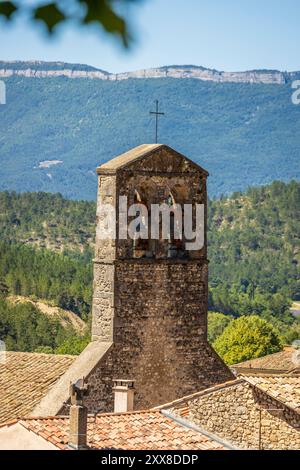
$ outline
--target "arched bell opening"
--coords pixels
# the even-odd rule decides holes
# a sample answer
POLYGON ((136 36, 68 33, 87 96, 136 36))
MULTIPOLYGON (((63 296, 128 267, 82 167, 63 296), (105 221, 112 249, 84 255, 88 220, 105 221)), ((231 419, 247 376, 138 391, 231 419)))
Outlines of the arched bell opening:
POLYGON ((142 196, 142 193, 135 189, 134 196, 134 204, 138 204, 144 206, 147 210, 144 214, 138 213, 138 215, 141 219, 140 223, 136 227, 136 231, 134 235, 133 242, 133 258, 142 258, 146 257, 148 258, 153 257, 153 253, 150 247, 151 227, 150 221, 151 215, 151 206, 147 205, 147 200, 145 196, 142 196), (147 238, 144 238, 143 233, 147 232, 147 238))
POLYGON ((167 204, 170 209, 170 219, 169 230, 166 249, 167 258, 180 258, 184 257, 183 238, 182 230, 183 212, 183 207, 177 203, 174 196, 171 190, 164 202, 167 204))

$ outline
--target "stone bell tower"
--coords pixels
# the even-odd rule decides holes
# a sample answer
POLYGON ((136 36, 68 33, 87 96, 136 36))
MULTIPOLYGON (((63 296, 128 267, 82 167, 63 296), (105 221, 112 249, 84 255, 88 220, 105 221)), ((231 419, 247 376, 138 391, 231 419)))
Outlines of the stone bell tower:
POLYGON ((108 411, 113 407, 112 385, 114 379, 135 380, 135 408, 139 409, 161 404, 233 378, 231 373, 207 342, 207 317, 208 271, 206 229, 206 207, 207 201, 206 184, 207 172, 198 165, 166 145, 154 144, 140 146, 100 166, 97 170, 99 178, 97 205, 110 204, 116 209, 116 239, 101 239, 99 230, 101 214, 97 212, 97 231, 94 266, 94 282, 92 339, 100 344, 110 344, 109 349, 101 359, 89 380, 91 388, 90 396, 98 395, 101 405, 97 410, 108 411), (127 196, 128 206, 137 203, 145 205, 150 213, 151 205, 171 201, 177 204, 204 204, 205 209, 204 246, 196 251, 186 251, 185 240, 163 240, 118 238, 118 228, 119 196, 127 196))

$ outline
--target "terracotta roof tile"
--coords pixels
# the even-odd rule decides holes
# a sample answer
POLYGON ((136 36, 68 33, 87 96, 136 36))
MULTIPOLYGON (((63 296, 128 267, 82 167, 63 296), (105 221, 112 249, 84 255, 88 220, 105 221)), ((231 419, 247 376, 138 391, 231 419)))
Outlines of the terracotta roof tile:
POLYGON ((68 368, 76 358, 76 356, 58 355, 33 353, 15 352, 6 352, 4 362, 0 364, 0 423, 19 417, 23 417, 29 414, 50 388, 68 368))
POLYGON ((205 395, 211 395, 211 402, 213 407, 214 399, 214 393, 224 391, 229 387, 234 387, 246 382, 258 388, 272 397, 276 399, 285 405, 300 413, 300 375, 278 374, 256 374, 240 374, 237 379, 229 382, 226 382, 176 400, 172 402, 156 407, 156 409, 162 409, 166 410, 176 408, 177 412, 183 417, 188 417, 190 410, 190 402, 205 395))
POLYGON ((242 375, 243 378, 249 383, 270 395, 284 404, 289 407, 300 413, 300 376, 278 375, 268 375, 270 376, 263 375, 257 376, 259 375, 242 375))
POLYGON ((292 370, 296 368, 300 368, 300 351, 295 349, 291 347, 285 347, 284 350, 276 353, 243 362, 236 364, 231 367, 232 369, 236 369, 238 373, 242 369, 253 369, 274 371, 278 371, 286 372, 292 370))
MULTIPOLYGON (((150 410, 137 412, 117 414, 105 414, 88 417, 88 444, 91 449, 154 450, 224 450, 227 448, 213 439, 195 430, 190 429, 165 416, 158 410, 150 410)), ((39 435, 59 448, 68 449, 69 417, 54 417, 52 418, 30 418, 19 421, 23 426, 29 430, 39 435)))

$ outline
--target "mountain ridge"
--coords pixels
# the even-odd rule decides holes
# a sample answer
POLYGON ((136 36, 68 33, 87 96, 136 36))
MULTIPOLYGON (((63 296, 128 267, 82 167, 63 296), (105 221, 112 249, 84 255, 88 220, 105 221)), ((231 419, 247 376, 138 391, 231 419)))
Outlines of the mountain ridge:
MULTIPOLYGON (((153 109, 154 98, 159 100, 161 110, 166 114, 159 121, 159 140, 184 154, 209 171, 209 197, 244 190, 249 186, 266 184, 276 180, 288 181, 300 178, 299 141, 300 108, 291 101, 293 90, 290 83, 226 83, 190 78, 175 79, 170 76, 134 79, 111 80, 85 79, 84 74, 94 71, 84 70, 85 66, 73 64, 73 71, 80 73, 82 77, 74 80, 60 74, 69 72, 64 63, 24 62, 13 62, 9 66, 12 73, 14 67, 17 74, 2 78, 6 86, 6 104, 0 107, 0 161, 1 165, 0 190, 59 192, 71 199, 95 199, 97 187, 95 168, 106 161, 129 149, 146 142, 153 142, 155 123, 149 111, 153 109), (42 78, 31 78, 29 64, 42 78)), ((172 66, 178 77, 182 76, 182 68, 172 66)), ((203 68, 199 67, 195 71, 206 73, 203 68)), ((0 68, 6 66, 2 61, 0 68)))
POLYGON ((113 81, 124 80, 131 78, 178 78, 176 79, 190 78, 221 83, 229 82, 234 83, 286 84, 300 77, 300 71, 288 72, 284 71, 263 69, 233 72, 221 71, 200 66, 194 65, 169 65, 118 73, 111 73, 102 69, 83 64, 77 64, 58 61, 50 62, 30 60, 31 61, 0 61, 0 78, 7 78, 15 75, 20 76, 40 78, 63 76, 70 78, 85 78, 107 80, 113 81))

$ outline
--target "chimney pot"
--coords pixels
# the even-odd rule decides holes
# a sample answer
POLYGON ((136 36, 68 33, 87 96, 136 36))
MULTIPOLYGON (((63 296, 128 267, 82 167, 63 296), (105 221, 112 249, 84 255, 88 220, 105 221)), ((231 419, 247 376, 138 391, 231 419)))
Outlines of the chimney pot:
POLYGON ((88 417, 87 409, 83 402, 83 397, 88 394, 88 386, 84 383, 84 379, 80 379, 75 383, 70 385, 70 397, 71 401, 69 423, 70 423, 69 436, 69 447, 76 450, 85 449, 87 448, 87 415, 88 417))
POLYGON ((132 411, 134 407, 134 380, 117 379, 112 382, 114 382, 113 390, 114 394, 114 412, 117 413, 132 411))

